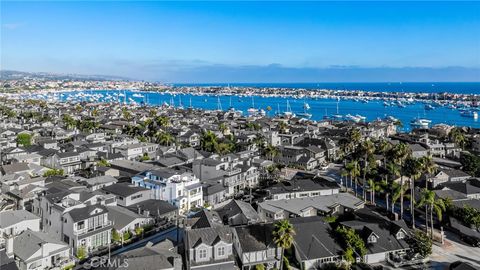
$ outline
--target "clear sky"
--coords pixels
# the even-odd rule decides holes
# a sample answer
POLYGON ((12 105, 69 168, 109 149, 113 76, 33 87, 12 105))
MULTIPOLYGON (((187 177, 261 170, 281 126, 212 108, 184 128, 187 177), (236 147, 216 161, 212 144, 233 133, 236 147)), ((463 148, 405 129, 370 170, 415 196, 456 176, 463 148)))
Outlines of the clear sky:
POLYGON ((480 81, 480 2, 179 2, 9 2, 1 1, 1 69, 71 73, 116 75, 167 82, 294 82, 351 81, 480 81))

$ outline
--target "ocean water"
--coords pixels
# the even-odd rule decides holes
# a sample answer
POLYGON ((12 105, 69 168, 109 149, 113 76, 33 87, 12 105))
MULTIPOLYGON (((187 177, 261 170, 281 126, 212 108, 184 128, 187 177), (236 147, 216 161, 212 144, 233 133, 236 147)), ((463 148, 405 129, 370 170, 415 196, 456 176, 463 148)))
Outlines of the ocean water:
MULTIPOLYGON (((326 116, 330 116, 337 113, 337 99, 298 99, 278 97, 263 97, 259 96, 249 97, 225 96, 203 96, 187 94, 181 94, 175 95, 162 93, 146 92, 140 92, 144 97, 135 97, 132 95, 140 93, 126 90, 125 92, 127 103, 133 100, 138 103, 146 102, 150 105, 155 105, 172 104, 175 106, 182 106, 186 108, 190 106, 201 109, 218 109, 227 110, 231 107, 243 111, 245 116, 249 108, 253 107, 266 110, 269 105, 272 111, 267 112, 267 115, 272 116, 278 111, 283 112, 287 111, 287 99, 293 113, 304 112, 304 102, 308 103, 310 107, 309 113, 312 113, 312 120, 321 120, 326 116)), ((466 126, 480 128, 480 120, 461 116, 459 111, 445 107, 438 107, 432 110, 425 110, 423 103, 419 102, 408 105, 404 108, 393 106, 384 108, 383 101, 372 101, 365 103, 352 100, 342 100, 338 101, 338 114, 345 115, 349 114, 354 115, 361 115, 366 117, 366 121, 370 121, 388 116, 392 116, 400 120, 404 125, 404 130, 410 130, 410 120, 419 117, 431 120, 432 124, 443 123, 451 125, 466 126)), ((96 91, 79 91, 87 94, 92 93, 100 94, 104 97, 97 100, 101 102, 105 100, 105 96, 124 92, 108 90, 100 90, 96 91)), ((64 100, 73 95, 77 101, 88 100, 78 96, 79 92, 65 92, 60 98, 64 100)), ((119 101, 124 101, 122 96, 119 101)))
POLYGON ((224 83, 184 84, 174 84, 174 86, 226 86, 261 87, 293 88, 312 89, 354 90, 360 90, 374 92, 388 92, 435 93, 440 93, 444 92, 464 94, 480 94, 480 82, 381 82, 365 83, 357 82, 351 83, 333 82, 331 83, 234 83, 230 84, 224 83))

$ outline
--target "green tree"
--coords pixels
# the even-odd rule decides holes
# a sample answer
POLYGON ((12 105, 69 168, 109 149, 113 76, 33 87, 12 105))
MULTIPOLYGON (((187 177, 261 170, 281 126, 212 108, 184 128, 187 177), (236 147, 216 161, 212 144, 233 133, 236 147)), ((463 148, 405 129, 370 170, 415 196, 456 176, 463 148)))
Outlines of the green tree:
POLYGON ((278 148, 274 146, 271 144, 267 144, 267 145, 264 150, 265 151, 265 155, 269 160, 273 161, 274 158, 278 156, 280 152, 279 152, 278 148))
POLYGON ((86 248, 84 246, 80 246, 77 248, 76 257, 80 260, 82 260, 86 258, 87 256, 86 248))
POLYGON ((335 231, 337 235, 343 243, 346 249, 351 248, 352 248, 355 253, 359 255, 362 259, 366 255, 367 251, 365 244, 363 240, 360 236, 354 229, 346 227, 342 225, 339 225, 336 229, 335 231))
POLYGON ((131 237, 131 235, 130 230, 129 232, 128 230, 124 232, 123 235, 123 241, 128 241, 131 237))
POLYGON ((112 242, 121 242, 121 235, 116 229, 112 228, 111 235, 112 242))
POLYGON ((368 140, 365 140, 360 146, 360 155, 363 156, 363 160, 364 164, 363 168, 363 172, 362 191, 363 189, 362 195, 365 201, 366 201, 366 187, 367 183, 366 176, 369 171, 369 167, 368 163, 369 157, 371 157, 375 151, 375 146, 372 141, 368 140))
POLYGON ((383 192, 382 182, 377 183, 375 180, 371 179, 370 178, 367 182, 367 190, 370 194, 370 200, 373 205, 376 205, 375 200, 375 196, 376 192, 383 192))
POLYGON ((412 237, 411 236, 408 240, 412 249, 417 253, 424 258, 428 257, 432 252, 432 238, 431 240, 425 232, 419 230, 415 230, 412 237))
POLYGON ((459 146, 463 149, 465 147, 466 141, 465 135, 463 131, 464 130, 462 130, 458 128, 454 128, 450 131, 449 136, 450 140, 454 142, 455 144, 459 146))
POLYGON ((259 264, 255 265, 255 270, 265 270, 265 265, 263 264, 259 264))
POLYGON ((16 141, 18 145, 21 145, 25 147, 28 146, 30 146, 32 142, 32 135, 31 135, 27 133, 21 133, 17 135, 16 141))
POLYGON ((139 236, 140 235, 144 232, 144 229, 142 227, 139 227, 135 228, 135 235, 139 236))
MULTIPOLYGON (((433 223, 433 212, 435 212, 439 221, 441 221, 443 217, 443 212, 447 211, 446 210, 446 207, 443 199, 438 198, 438 200, 435 196, 434 192, 427 189, 422 189, 421 194, 420 200, 418 204, 418 207, 426 206, 429 208, 425 210, 426 212, 426 220, 428 219, 428 210, 430 210, 430 215, 431 233, 431 237, 433 240, 433 232, 434 228, 433 223)), ((426 228, 428 228, 428 222, 426 221, 426 228)))
POLYGON ((46 171, 45 171, 43 175, 43 177, 62 176, 64 175, 64 170, 62 169, 50 169, 46 171))
POLYGON ((159 116, 155 118, 155 122, 156 122, 158 126, 163 127, 168 127, 170 124, 170 118, 167 116, 159 116))
POLYGON ((67 129, 71 129, 75 127, 76 125, 76 120, 71 117, 70 115, 66 114, 64 114, 62 118, 63 121, 67 129))
POLYGON ((160 132, 156 135, 156 139, 157 143, 158 143, 162 145, 169 146, 173 143, 175 142, 175 137, 174 139, 173 135, 167 132, 160 132))
POLYGON ((473 155, 474 154, 464 152, 463 154, 462 152, 460 159, 460 163, 462 164, 463 168, 464 171, 473 176, 475 176, 480 177, 480 157, 473 155))
POLYGON ((293 237, 295 233, 293 226, 288 220, 282 220, 274 224, 273 237, 274 243, 275 243, 277 247, 282 249, 281 260, 281 265, 280 269, 283 269, 283 262, 284 254, 285 250, 290 248, 292 246, 293 242, 293 237))
POLYGON ((415 228, 415 193, 415 184, 414 186, 415 181, 419 179, 422 174, 423 170, 421 160, 416 158, 411 157, 406 160, 404 165, 405 169, 405 173, 410 179, 410 209, 412 220, 412 227, 415 228))
POLYGON ((110 167, 111 165, 108 161, 102 158, 103 159, 101 159, 97 162, 97 166, 106 167, 110 167))
POLYGON ((358 179, 357 179, 361 172, 360 170, 360 166, 358 160, 352 160, 351 162, 347 163, 346 168, 347 171, 349 172, 351 181, 350 185, 352 188, 352 179, 353 179, 355 183, 355 188, 354 186, 355 192, 355 196, 357 196, 358 184, 358 179))
MULTIPOLYGON (((407 144, 403 143, 399 143, 392 148, 392 154, 394 162, 395 162, 400 165, 400 168, 404 168, 403 167, 404 163, 407 158, 411 156, 411 150, 407 144)), ((403 220, 404 204, 404 189, 399 189, 403 192, 400 195, 400 218, 402 218, 403 220)), ((403 187, 404 185, 403 170, 401 169, 400 172, 401 181, 400 185, 403 187)))
POLYGON ((216 146, 218 143, 218 139, 216 135, 212 131, 206 130, 202 135, 200 142, 201 149, 205 151, 211 152, 215 152, 216 146))

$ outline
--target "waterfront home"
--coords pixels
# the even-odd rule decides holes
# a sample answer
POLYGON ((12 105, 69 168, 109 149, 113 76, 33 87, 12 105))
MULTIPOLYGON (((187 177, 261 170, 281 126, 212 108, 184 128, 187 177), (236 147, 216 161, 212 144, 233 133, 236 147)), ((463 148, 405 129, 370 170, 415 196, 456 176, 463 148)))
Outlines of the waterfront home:
POLYGON ((311 197, 307 197, 291 199, 275 200, 270 200, 259 203, 257 211, 262 220, 267 221, 273 221, 297 217, 307 217, 320 215, 324 216, 331 215, 341 215, 347 212, 353 212, 364 207, 364 203, 363 201, 348 193, 337 193, 339 194, 311 197))
POLYGON ((65 267, 74 265, 74 262, 70 256, 71 252, 68 245, 51 237, 51 236, 46 233, 27 230, 16 237, 7 239, 6 250, 7 256, 14 258, 17 265, 18 269, 22 270, 37 269, 62 269, 65 267))

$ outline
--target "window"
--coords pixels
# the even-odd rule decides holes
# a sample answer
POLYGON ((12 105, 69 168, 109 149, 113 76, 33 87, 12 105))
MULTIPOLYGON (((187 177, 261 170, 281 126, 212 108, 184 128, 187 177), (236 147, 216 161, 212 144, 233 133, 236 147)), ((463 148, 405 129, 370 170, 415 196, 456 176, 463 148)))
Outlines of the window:
POLYGON ((218 256, 225 256, 225 248, 226 247, 222 246, 218 248, 217 251, 218 256))
POLYGON ((80 230, 84 228, 85 226, 85 222, 83 221, 81 221, 77 223, 77 230, 80 230))
POLYGON ((207 256, 207 250, 205 249, 200 249, 198 252, 198 256, 199 254, 198 258, 201 259, 205 259, 207 256))
POLYGON ((377 237, 375 235, 371 234, 368 238, 367 242, 370 243, 376 243, 377 241, 377 237))
POLYGON ((402 239, 406 236, 405 235, 403 231, 399 231, 396 236, 397 239, 402 239))

